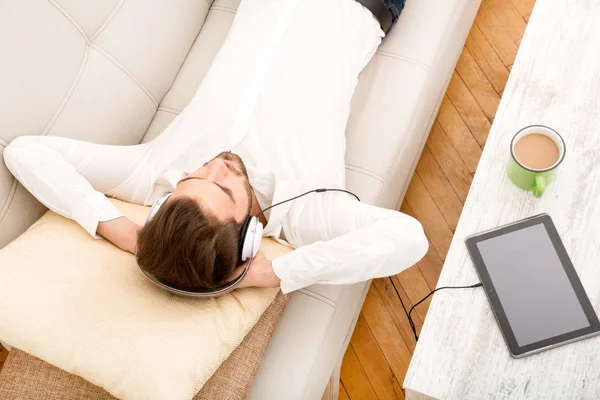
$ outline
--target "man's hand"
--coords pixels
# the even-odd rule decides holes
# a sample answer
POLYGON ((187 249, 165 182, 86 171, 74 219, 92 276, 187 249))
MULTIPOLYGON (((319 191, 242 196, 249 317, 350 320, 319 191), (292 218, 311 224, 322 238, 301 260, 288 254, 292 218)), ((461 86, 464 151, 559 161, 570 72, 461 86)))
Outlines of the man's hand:
POLYGON ((98 224, 97 233, 118 247, 135 255, 135 251, 137 242, 138 233, 141 227, 132 221, 125 217, 120 217, 113 220, 101 222, 98 224))
MULTIPOLYGON (((271 261, 265 258, 264 254, 259 250, 257 254, 253 259, 247 274, 237 288, 252 287, 280 287, 280 280, 274 272, 271 261)), ((247 265, 247 261, 245 264, 235 269, 229 279, 232 280, 239 276, 247 265)))

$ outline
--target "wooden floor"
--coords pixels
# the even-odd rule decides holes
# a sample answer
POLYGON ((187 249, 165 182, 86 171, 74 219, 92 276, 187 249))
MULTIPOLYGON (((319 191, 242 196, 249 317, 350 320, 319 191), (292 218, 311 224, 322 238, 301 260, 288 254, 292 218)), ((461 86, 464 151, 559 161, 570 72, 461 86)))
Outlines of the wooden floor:
MULTIPOLYGON (((368 294, 342 365, 340 391, 340 400, 404 399, 402 385, 416 343, 399 297, 408 309, 434 289, 447 253, 502 94, 534 4, 535 0, 483 0, 457 65, 400 210, 417 218, 422 224, 430 242, 428 254, 416 265, 393 277, 375 280, 368 294)), ((430 304, 428 300, 414 310, 412 317, 419 332, 430 304)))
MULTIPOLYGON (((400 210, 420 220, 430 241, 429 253, 418 264, 394 277, 375 280, 368 294, 354 333, 344 358, 341 375, 340 396, 341 400, 404 399, 402 385, 415 345, 415 340, 400 302, 399 295, 407 308, 426 295, 435 287, 484 145, 535 0, 483 0, 454 73, 402 206, 400 210)), ((428 300, 417 308, 414 317, 417 330, 421 328, 429 304, 428 300)), ((0 352, 0 371, 2 367, 6 349, 0 352)))
POLYGON ((1 344, 0 346, 0 373, 2 370, 2 368, 5 360, 8 354, 8 352, 1 344))

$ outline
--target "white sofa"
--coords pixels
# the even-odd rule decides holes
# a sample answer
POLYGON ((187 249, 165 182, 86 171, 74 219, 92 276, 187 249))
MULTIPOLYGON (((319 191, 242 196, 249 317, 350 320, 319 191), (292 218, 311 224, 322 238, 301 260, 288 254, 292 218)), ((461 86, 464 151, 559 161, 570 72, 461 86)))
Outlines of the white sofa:
MULTIPOLYGON (((8 0, 0 3, 0 151, 12 140, 20 135, 60 135, 94 142, 126 145, 149 141, 156 137, 186 105, 199 85, 227 34, 240 0, 8 0)), ((346 170, 348 187, 368 203, 395 209, 399 207, 459 55, 481 0, 408 0, 398 23, 360 77, 347 130, 346 170)), ((272 340, 250 391, 249 399, 337 399, 341 361, 369 286, 368 282, 345 287, 315 286, 294 293, 272 340)), ((0 161, 0 248, 15 238, 44 213, 45 209, 14 180, 0 161)))

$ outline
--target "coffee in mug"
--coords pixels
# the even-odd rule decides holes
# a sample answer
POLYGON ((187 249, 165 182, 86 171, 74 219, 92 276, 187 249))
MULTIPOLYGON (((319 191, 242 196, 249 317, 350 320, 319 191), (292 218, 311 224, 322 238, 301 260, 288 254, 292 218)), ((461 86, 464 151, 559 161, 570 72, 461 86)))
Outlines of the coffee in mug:
POLYGON ((515 143, 514 152, 517 159, 520 163, 529 168, 536 170, 542 170, 553 166, 559 159, 560 155, 559 148, 555 142, 552 139, 545 135, 540 133, 532 133, 522 137, 515 143))
POLYGON ((535 197, 541 197, 546 187, 554 178, 556 169, 565 157, 566 147, 563 138, 554 130, 546 126, 534 125, 521 129, 513 138, 511 145, 511 156, 509 160, 508 171, 509 177, 514 184, 523 189, 533 192, 535 197))

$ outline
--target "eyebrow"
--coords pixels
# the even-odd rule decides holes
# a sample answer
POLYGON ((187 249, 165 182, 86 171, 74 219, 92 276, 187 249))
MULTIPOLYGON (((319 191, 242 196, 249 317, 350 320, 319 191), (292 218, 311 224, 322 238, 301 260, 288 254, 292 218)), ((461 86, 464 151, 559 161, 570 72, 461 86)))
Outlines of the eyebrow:
POLYGON ((217 183, 214 184, 216 185, 230 198, 235 205, 236 203, 236 202, 233 196, 233 195, 232 191, 228 188, 222 186, 217 183))
MULTIPOLYGON (((210 183, 213 183, 221 189, 231 200, 234 204, 237 204, 235 200, 232 192, 229 188, 225 187, 222 186, 217 183, 213 182, 210 183)), ((201 180, 205 180, 206 182, 206 179, 197 177, 187 177, 185 178, 180 180, 178 183, 188 180, 196 179, 201 180)))

